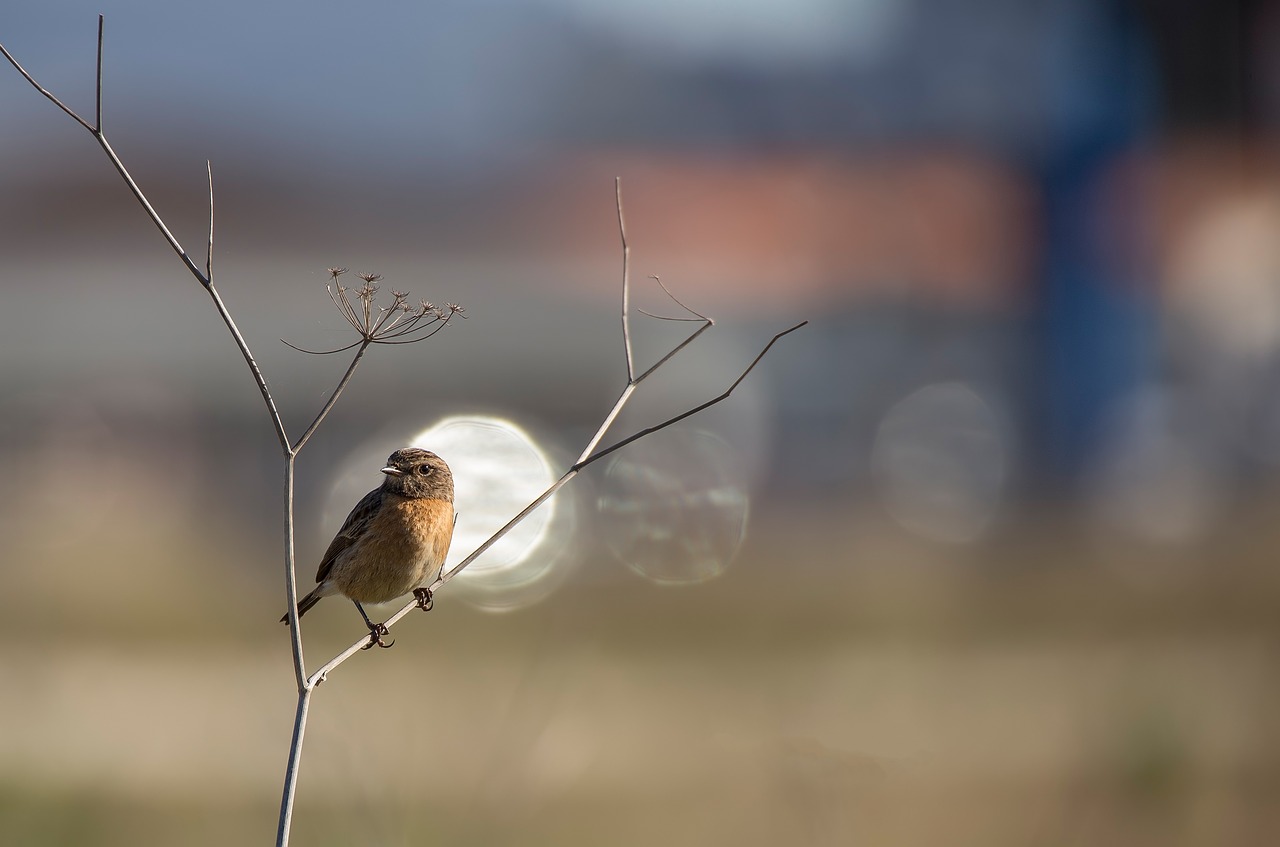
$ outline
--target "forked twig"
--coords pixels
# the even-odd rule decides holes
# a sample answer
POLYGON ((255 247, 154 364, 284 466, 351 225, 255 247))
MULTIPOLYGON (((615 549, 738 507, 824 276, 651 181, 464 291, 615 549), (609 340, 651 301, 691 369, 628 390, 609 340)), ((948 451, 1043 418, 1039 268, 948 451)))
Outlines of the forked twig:
MULTIPOLYGON (((206 261, 202 272, 174 235, 137 184, 106 137, 102 123, 104 17, 99 14, 95 90, 95 121, 92 125, 45 88, 0 43, 0 52, 37 91, 91 133, 142 208, 190 273, 208 293, 246 363, 258 387, 280 445, 284 466, 284 516, 286 592, 293 664, 298 691, 298 702, 277 832, 277 845, 288 844, 299 759, 313 685, 309 685, 297 612, 294 523, 295 458, 327 416, 350 381, 367 347, 377 343, 412 343, 430 337, 463 309, 451 303, 442 311, 424 301, 418 310, 405 306, 405 295, 397 293, 392 307, 381 309, 375 323, 370 323, 372 295, 377 291, 371 274, 366 280, 366 287, 357 293, 367 296, 362 305, 366 324, 355 328, 362 333, 359 341, 342 349, 360 348, 336 387, 301 437, 292 444, 264 377, 248 345, 226 307, 213 283, 214 219, 214 192, 211 162, 207 162, 209 213, 206 261), (434 324, 439 325, 427 332, 419 332, 434 324)), ((350 321, 356 316, 345 295, 346 307, 338 310, 350 321)))
MULTIPOLYGON (((560 478, 451 570, 441 573, 428 589, 433 593, 461 572, 587 467, 602 458, 644 437, 666 428, 727 399, 780 338, 807 325, 807 319, 774 335, 736 380, 721 394, 695 407, 655 425, 639 431, 606 448, 579 458, 560 478)), ((330 672, 369 644, 368 638, 364 637, 349 646, 314 672, 309 680, 312 686, 324 681, 330 672)), ((384 625, 389 628, 418 606, 417 600, 408 603, 384 620, 384 625)), ((597 443, 617 415, 611 414, 593 436, 592 444, 597 443)), ((625 403, 627 392, 619 403, 625 403)), ((634 382, 627 387, 634 388, 634 382)))
MULTIPOLYGON (((554 483, 449 571, 443 571, 427 589, 433 593, 464 570, 584 469, 600 459, 644 437, 673 425, 728 398, 778 340, 806 325, 806 320, 774 335, 734 382, 721 394, 667 420, 634 433, 603 449, 596 449, 640 383, 691 343, 714 324, 713 320, 695 311, 676 298, 657 276, 653 277, 673 301, 702 321, 703 325, 659 359, 656 363, 639 375, 635 375, 630 342, 629 251, 622 212, 620 178, 615 182, 619 228, 623 249, 622 324, 627 355, 628 381, 614 405, 573 465, 554 483)), ((354 642, 315 671, 307 681, 312 685, 317 685, 326 680, 329 673, 369 644, 367 636, 354 642)), ((417 600, 407 603, 383 622, 389 628, 418 606, 417 600)))
POLYGON ((210 218, 209 225, 209 247, 205 272, 200 269, 168 227, 142 191, 107 139, 102 124, 102 100, 104 16, 98 15, 95 99, 95 121, 92 125, 37 82, 33 77, 4 46, 0 44, 0 52, 35 89, 92 134, 107 157, 147 215, 188 270, 209 294, 247 364, 259 389, 282 449, 288 450, 289 441, 285 427, 262 374, 248 346, 213 284, 211 269, 212 262, 213 200, 211 165, 209 169, 210 218))
MULTIPOLYGON (((366 645, 366 638, 356 642, 313 673, 307 675, 297 607, 294 524, 295 459, 335 405, 369 347, 376 344, 408 344, 427 339, 445 327, 463 308, 451 303, 440 309, 425 301, 411 308, 404 293, 394 292, 392 306, 375 307, 376 274, 360 274, 365 284, 356 292, 358 307, 337 280, 347 269, 329 269, 334 285, 328 292, 337 310, 361 336, 356 342, 330 351, 315 351, 320 354, 357 350, 345 373, 303 434, 292 443, 260 368, 215 287, 212 267, 214 244, 214 193, 211 162, 207 162, 209 205, 207 252, 203 272, 188 254, 148 200, 106 138, 102 127, 103 17, 99 15, 98 28, 94 123, 89 123, 36 81, 2 44, 0 52, 37 91, 92 134, 141 207, 188 270, 210 296, 254 378, 280 444, 284 466, 285 581, 292 654, 298 697, 278 821, 277 845, 288 844, 302 748, 313 690, 339 665, 366 645)), ((450 581, 589 465, 639 439, 670 426, 728 398, 780 338, 806 325, 805 321, 775 335, 730 386, 719 395, 680 414, 624 438, 601 450, 598 446, 640 384, 712 326, 715 322, 682 303, 656 275, 654 279, 671 300, 694 317, 666 317, 639 310, 642 314, 662 320, 701 322, 699 327, 646 370, 636 375, 630 325, 630 265, 620 180, 615 181, 616 210, 623 257, 622 323, 627 379, 622 392, 578 458, 557 481, 453 569, 440 575, 429 588, 433 590, 450 581)), ((411 601, 384 622, 389 627, 419 604, 411 601)))

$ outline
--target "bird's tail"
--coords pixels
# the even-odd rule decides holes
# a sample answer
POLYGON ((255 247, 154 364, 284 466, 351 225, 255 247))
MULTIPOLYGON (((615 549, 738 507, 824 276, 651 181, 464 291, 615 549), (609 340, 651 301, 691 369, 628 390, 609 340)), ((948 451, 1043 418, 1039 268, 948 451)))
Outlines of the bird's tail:
MULTIPOLYGON (((297 607, 299 618, 320 601, 324 595, 321 595, 318 587, 300 600, 297 607)), ((288 623, 288 615, 287 613, 279 620, 283 623, 288 623)))

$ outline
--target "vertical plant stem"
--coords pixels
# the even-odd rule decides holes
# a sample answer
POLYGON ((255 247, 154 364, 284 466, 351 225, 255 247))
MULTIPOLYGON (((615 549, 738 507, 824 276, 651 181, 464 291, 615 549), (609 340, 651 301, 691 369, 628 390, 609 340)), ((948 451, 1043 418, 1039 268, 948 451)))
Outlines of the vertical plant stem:
POLYGON ((104 15, 100 14, 98 18, 97 49, 95 96, 95 123, 92 131, 96 134, 102 133, 102 93, 103 89, 102 80, 103 56, 104 26, 104 15))
POLYGON ((213 284, 212 260, 214 245, 214 191, 212 173, 211 160, 207 160, 207 168, 209 192, 209 203, 207 252, 206 257, 205 276, 211 285, 213 284))
MULTIPOLYGON (((206 260, 203 270, 191 258, 141 190, 109 142, 103 129, 103 16, 99 15, 94 120, 92 125, 37 82, 0 43, 0 54, 42 95, 91 133, 143 210, 190 273, 208 293, 253 376, 272 422, 284 461, 283 481, 286 591, 292 655, 298 697, 281 799, 276 847, 288 847, 302 752, 312 692, 328 673, 368 644, 362 638, 309 676, 306 670, 297 604, 295 533, 295 459, 336 403, 371 343, 402 344, 410 340, 393 340, 414 331, 407 327, 396 328, 400 318, 383 317, 371 325, 371 300, 363 297, 362 318, 351 307, 340 285, 334 301, 342 314, 365 338, 343 377, 307 430, 292 445, 265 378, 213 283, 212 262, 214 243, 214 199, 211 163, 207 163, 209 194, 209 220, 206 260)), ((618 227, 622 250, 622 326, 628 384, 576 462, 557 481, 451 571, 440 574, 430 588, 435 589, 459 573, 590 464, 639 439, 674 424, 727 398, 780 338, 803 326, 803 322, 774 336, 729 388, 717 397, 599 450, 599 444, 639 385, 709 328, 713 321, 685 306, 657 279, 670 298, 705 323, 643 373, 636 374, 630 323, 630 273, 629 252, 619 177, 615 182, 618 227)), ((417 603, 408 603, 385 622, 390 625, 408 613, 417 603)), ((429 337, 448 323, 447 317, 441 326, 413 340, 429 337)), ((449 306, 451 316, 462 309, 449 306)), ((419 318, 428 314, 425 303, 419 318)))
POLYGON ((298 696, 297 707, 282 792, 276 846, 284 847, 288 844, 296 792, 296 788, 311 695, 314 685, 307 679, 301 634, 297 609, 297 585, 296 580, 294 504, 295 452, 289 449, 285 456, 284 484, 286 591, 292 653, 298 696))
POLYGON ((631 336, 629 314, 630 291, 629 248, 627 239, 623 209, 620 177, 615 177, 615 195, 617 219, 622 251, 622 280, 623 286, 621 319, 625 352, 627 379, 628 383, 634 382, 633 346, 631 336))
POLYGON ((296 681, 300 690, 307 687, 302 638, 297 619, 297 591, 295 555, 294 500, 295 455, 291 452, 285 456, 284 500, 285 562, 286 592, 291 638, 292 654, 296 681))
POLYGON ((289 841, 301 752, 307 721, 312 688, 303 686, 299 691, 289 756, 282 796, 276 843, 277 847, 286 847, 289 841))

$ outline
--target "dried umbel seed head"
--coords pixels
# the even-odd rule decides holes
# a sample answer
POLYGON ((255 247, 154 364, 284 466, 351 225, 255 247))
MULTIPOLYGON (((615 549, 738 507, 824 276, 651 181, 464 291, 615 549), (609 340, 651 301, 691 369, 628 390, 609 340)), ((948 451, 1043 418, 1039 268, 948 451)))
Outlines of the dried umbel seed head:
POLYGON ((323 351, 308 350, 289 344, 294 348, 306 353, 323 354, 336 353, 362 345, 377 344, 405 344, 420 341, 433 335, 449 323, 454 315, 461 315, 464 310, 460 305, 450 303, 441 308, 426 300, 421 300, 418 306, 409 305, 409 292, 393 290, 390 305, 377 306, 378 282, 384 278, 379 274, 364 272, 355 274, 363 284, 353 291, 337 281, 339 276, 348 272, 346 268, 334 267, 327 269, 333 283, 326 287, 331 300, 342 316, 360 335, 360 340, 333 350, 323 351))

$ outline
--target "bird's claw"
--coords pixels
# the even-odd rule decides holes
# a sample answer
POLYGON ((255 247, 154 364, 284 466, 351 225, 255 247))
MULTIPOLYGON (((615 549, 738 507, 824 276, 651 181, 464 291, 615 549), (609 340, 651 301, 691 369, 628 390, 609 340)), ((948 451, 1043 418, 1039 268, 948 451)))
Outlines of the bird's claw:
POLYGON ((429 588, 420 587, 414 589, 413 593, 417 601, 417 607, 425 611, 430 611, 433 607, 433 593, 429 588))
POLYGON ((394 640, 384 641, 383 636, 389 635, 389 631, 384 624, 375 624, 370 626, 370 631, 369 642, 360 649, 365 650, 369 649, 376 645, 381 648, 388 648, 394 645, 394 640))

